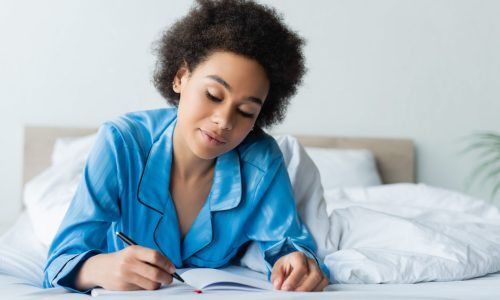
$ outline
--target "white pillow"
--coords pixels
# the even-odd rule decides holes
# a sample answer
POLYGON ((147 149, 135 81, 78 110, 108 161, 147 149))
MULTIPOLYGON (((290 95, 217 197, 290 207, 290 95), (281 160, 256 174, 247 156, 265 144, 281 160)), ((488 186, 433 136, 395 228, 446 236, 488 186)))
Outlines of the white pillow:
POLYGON ((341 187, 358 187, 379 185, 382 184, 379 174, 377 170, 374 155, 370 150, 364 149, 339 149, 325 148, 305 147, 306 151, 318 168, 320 173, 322 185, 326 191, 341 187))
POLYGON ((33 225, 35 236, 46 246, 50 245, 57 231, 81 179, 86 159, 95 141, 96 134, 75 138, 66 138, 58 139, 55 143, 52 155, 52 165, 47 169, 26 183, 24 188, 23 199, 28 215, 33 225))
POLYGON ((89 152, 91 148, 95 142, 97 135, 96 133, 90 135, 79 137, 74 137, 60 138, 56 140, 53 151, 51 159, 53 165, 75 160, 85 161, 89 152))
POLYGON ((24 196, 23 200, 28 214, 33 225, 35 235, 44 245, 49 246, 65 214, 82 176, 84 163, 76 161, 53 165, 40 174, 35 177, 26 184, 24 190, 24 196))

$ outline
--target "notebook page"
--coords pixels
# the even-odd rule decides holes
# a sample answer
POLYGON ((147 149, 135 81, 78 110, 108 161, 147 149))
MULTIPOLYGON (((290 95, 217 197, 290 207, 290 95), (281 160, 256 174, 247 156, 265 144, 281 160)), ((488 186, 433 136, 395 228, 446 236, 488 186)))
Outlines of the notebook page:
POLYGON ((195 269, 191 269, 182 273, 183 279, 190 285, 199 289, 204 290, 214 289, 221 290, 273 290, 273 286, 266 280, 259 279, 254 277, 245 276, 241 275, 236 272, 232 272, 228 269, 223 269, 197 268, 195 269))
POLYGON ((151 296, 161 294, 178 294, 193 293, 194 288, 190 286, 174 280, 173 284, 167 285, 163 285, 160 289, 156 290, 148 290, 126 291, 116 291, 108 290, 101 288, 94 288, 91 292, 91 296, 95 297, 103 295, 117 295, 124 294, 132 296, 151 296))
POLYGON ((143 290, 135 291, 112 291, 101 288, 96 288, 91 291, 92 296, 115 294, 124 294, 136 296, 160 295, 193 293, 197 288, 206 291, 230 291, 228 290, 247 291, 273 290, 273 286, 267 280, 267 276, 242 267, 235 266, 231 266, 221 269, 209 269, 205 268, 199 269, 178 269, 177 271, 186 282, 187 284, 182 283, 174 279, 173 283, 169 285, 163 285, 160 289, 152 291, 143 290))

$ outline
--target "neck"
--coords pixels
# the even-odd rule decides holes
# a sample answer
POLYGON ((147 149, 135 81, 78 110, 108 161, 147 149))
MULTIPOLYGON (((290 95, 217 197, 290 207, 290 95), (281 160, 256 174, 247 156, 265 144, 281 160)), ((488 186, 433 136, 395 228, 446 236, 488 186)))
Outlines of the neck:
POLYGON ((178 131, 174 129, 173 138, 172 170, 172 173, 178 178, 185 181, 198 180, 205 177, 213 171, 215 159, 203 159, 198 157, 190 151, 184 139, 177 133, 178 131))

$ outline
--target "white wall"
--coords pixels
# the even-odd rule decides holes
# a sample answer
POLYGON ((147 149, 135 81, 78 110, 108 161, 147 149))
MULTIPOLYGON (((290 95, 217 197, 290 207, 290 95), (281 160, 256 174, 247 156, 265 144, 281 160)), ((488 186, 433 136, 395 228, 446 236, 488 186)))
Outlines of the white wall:
MULTIPOLYGON (((372 0, 358 1, 268 1, 261 2, 269 3, 284 13, 285 20, 308 40, 306 51, 309 72, 299 93, 292 103, 287 120, 274 132, 413 138, 418 148, 418 179, 423 182, 452 189, 463 190, 463 182, 472 165, 472 158, 457 154, 463 145, 458 142, 460 138, 476 130, 500 130, 500 1, 437 1, 372 0)), ((159 107, 165 105, 150 82, 155 60, 151 53, 151 44, 166 26, 185 13, 190 6, 190 1, 49 0, 39 1, 0 0, 0 134, 2 138, 0 154, 0 225, 10 224, 20 210, 22 156, 22 129, 24 125, 95 126, 124 112, 159 107)), ((481 196, 487 195, 486 190, 474 189, 467 192, 481 196)))

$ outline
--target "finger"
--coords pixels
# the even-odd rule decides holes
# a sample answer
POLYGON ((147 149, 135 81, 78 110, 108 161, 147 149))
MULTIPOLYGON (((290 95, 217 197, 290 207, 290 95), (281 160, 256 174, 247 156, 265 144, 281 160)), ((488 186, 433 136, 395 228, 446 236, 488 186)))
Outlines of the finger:
POLYGON ((327 277, 323 277, 322 281, 314 288, 314 291, 323 291, 325 287, 329 284, 329 281, 327 277))
MULTIPOLYGON (((116 290, 131 291, 139 290, 143 290, 143 288, 135 284, 131 283, 123 283, 119 285, 118 285, 116 289, 116 290)), ((111 289, 114 290, 114 288, 111 289)))
POLYGON ((141 262, 141 264, 136 270, 137 273, 142 276, 152 281, 165 284, 169 284, 173 281, 171 274, 166 271, 165 270, 153 265, 149 264, 150 263, 141 262))
POLYGON ((308 273, 309 271, 307 262, 303 253, 298 253, 292 257, 291 256, 290 262, 292 270, 289 276, 287 277, 282 286, 282 289, 288 291, 294 290, 308 273))
POLYGON ((285 278, 285 273, 281 266, 283 265, 278 261, 273 267, 272 271, 271 272, 271 282, 276 290, 280 290, 283 282, 284 276, 285 278))
POLYGON ((311 259, 307 259, 308 262, 309 272, 302 282, 295 289, 295 291, 310 291, 315 290, 316 287, 322 282, 324 277, 322 272, 318 266, 315 260, 311 259))
POLYGON ((125 291, 138 290, 142 290, 143 288, 131 282, 132 278, 131 273, 130 273, 125 276, 125 277, 121 276, 116 279, 116 280, 112 281, 112 283, 103 285, 102 287, 109 290, 125 291))
POLYGON ((152 249, 147 248, 139 246, 131 246, 127 248, 131 248, 134 253, 136 258, 142 261, 158 267, 164 270, 170 274, 173 274, 176 270, 175 265, 166 257, 159 252, 152 249))
POLYGON ((142 289, 149 290, 155 290, 160 288, 161 287, 161 283, 153 281, 145 277, 144 277, 137 273, 133 273, 130 277, 130 283, 134 284, 142 289))

